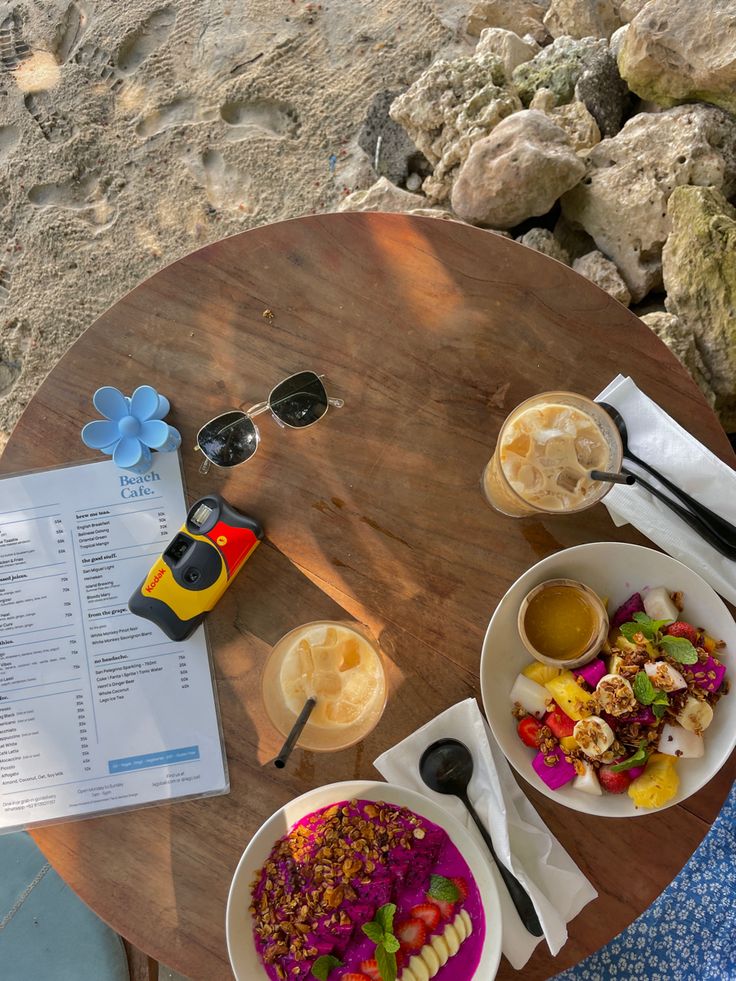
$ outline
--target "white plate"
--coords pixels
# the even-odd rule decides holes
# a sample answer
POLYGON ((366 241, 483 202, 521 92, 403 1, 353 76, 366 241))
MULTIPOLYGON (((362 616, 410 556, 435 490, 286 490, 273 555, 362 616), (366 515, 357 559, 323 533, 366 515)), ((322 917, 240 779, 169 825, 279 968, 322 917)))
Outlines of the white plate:
POLYGON ((509 761, 522 777, 550 799, 579 811, 602 816, 625 817, 651 813, 681 802, 697 791, 714 776, 726 761, 736 745, 736 690, 721 699, 715 707, 713 721, 704 734, 705 754, 701 759, 680 759, 677 765, 680 781, 678 794, 664 808, 636 809, 628 794, 593 796, 574 790, 569 784, 557 791, 550 790, 532 768, 533 751, 523 744, 517 734, 509 694, 516 676, 532 659, 521 643, 517 627, 517 614, 523 598, 536 585, 551 578, 566 577, 585 583, 608 600, 608 608, 612 612, 634 592, 661 585, 684 593, 683 619, 705 628, 709 634, 726 642, 726 649, 717 654, 727 666, 727 678, 734 678, 736 671, 736 625, 724 603, 705 581, 685 565, 664 553, 633 544, 603 542, 576 546, 552 555, 533 566, 512 585, 498 605, 489 624, 483 644, 480 672, 482 698, 485 712, 496 740, 509 761))
POLYGON ((265 822, 250 841, 237 866, 229 892, 226 916, 226 936, 231 965, 237 981, 261 981, 268 977, 258 957, 253 936, 253 924, 249 908, 251 900, 250 886, 256 873, 264 863, 276 841, 302 818, 314 811, 340 801, 354 799, 381 800, 408 808, 444 829, 471 869, 483 903, 486 931, 480 962, 474 976, 477 981, 492 981, 496 974, 501 954, 501 910, 499 897, 489 865, 489 859, 481 854, 479 848, 456 819, 431 800, 413 791, 389 784, 375 781, 337 782, 315 789, 288 803, 265 822))

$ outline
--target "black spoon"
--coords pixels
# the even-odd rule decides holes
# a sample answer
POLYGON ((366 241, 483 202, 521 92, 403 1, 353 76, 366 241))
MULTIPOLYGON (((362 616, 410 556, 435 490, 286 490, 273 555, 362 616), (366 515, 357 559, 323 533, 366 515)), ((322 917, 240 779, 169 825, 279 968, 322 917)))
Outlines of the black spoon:
POLYGON ((419 769, 423 782, 437 793, 457 796, 464 804, 479 830, 504 881, 518 913, 526 929, 535 937, 542 936, 543 931, 531 899, 519 881, 497 858, 490 836, 482 824, 467 795, 467 789, 473 773, 473 761, 469 749, 459 740, 447 738, 433 743, 424 752, 420 760, 419 769))
POLYGON ((724 544, 732 549, 736 549, 736 527, 695 499, 688 493, 680 488, 650 465, 635 455, 628 446, 628 435, 625 421, 616 408, 605 402, 597 403, 610 415, 619 432, 622 443, 624 456, 653 476, 672 493, 678 497, 713 533, 721 538, 724 544))

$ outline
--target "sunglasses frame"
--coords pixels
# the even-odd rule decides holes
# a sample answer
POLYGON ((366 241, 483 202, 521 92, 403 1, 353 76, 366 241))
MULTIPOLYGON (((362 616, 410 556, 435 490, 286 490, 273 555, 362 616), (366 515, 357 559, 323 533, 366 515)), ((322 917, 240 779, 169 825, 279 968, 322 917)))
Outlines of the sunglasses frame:
POLYGON ((255 404, 247 410, 240 408, 228 410, 209 420, 201 426, 197 434, 194 450, 203 454, 204 459, 200 467, 200 473, 207 473, 212 465, 219 469, 228 470, 248 462, 256 453, 261 441, 259 428, 253 419, 267 411, 271 412, 272 417, 281 428, 287 428, 298 430, 309 428, 323 419, 330 407, 341 408, 345 404, 343 399, 329 397, 323 382, 325 376, 309 369, 302 369, 286 377, 272 387, 267 400, 255 404), (256 443, 254 450, 246 459, 229 466, 220 465, 210 458, 200 445, 199 438, 203 430, 212 423, 225 416, 229 415, 234 412, 241 412, 244 419, 248 419, 253 427, 256 443), (322 384, 327 400, 325 410, 320 417, 304 426, 294 426, 284 421, 275 414, 271 400, 275 391, 289 380, 310 371, 322 384))

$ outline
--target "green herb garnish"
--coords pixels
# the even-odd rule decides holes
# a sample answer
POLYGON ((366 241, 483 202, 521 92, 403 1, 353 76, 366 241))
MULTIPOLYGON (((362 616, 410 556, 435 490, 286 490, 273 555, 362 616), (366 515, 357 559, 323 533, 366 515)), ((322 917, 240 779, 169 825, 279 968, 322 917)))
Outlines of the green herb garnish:
POLYGON ((646 741, 641 741, 638 748, 634 754, 629 758, 609 767, 612 772, 621 772, 638 766, 645 762, 647 758, 646 748, 647 744, 646 741))
POLYGON ((669 657, 683 664, 692 664, 697 663, 698 659, 697 651, 690 641, 683 637, 673 637, 665 634, 658 642, 659 645, 669 657))
POLYGON ((656 641, 662 627, 672 622, 670 619, 658 620, 654 620, 645 613, 641 612, 633 613, 633 618, 634 622, 628 622, 621 625, 619 629, 626 639, 633 641, 636 634, 641 633, 647 641, 656 641))
POLYGON ((652 683, 645 671, 639 671, 636 676, 633 686, 633 691, 636 698, 639 703, 646 706, 651 705, 654 713, 657 718, 662 718, 669 703, 666 693, 656 688, 652 683))
POLYGON ((327 981, 327 977, 334 968, 341 967, 343 963, 337 958, 330 954, 326 954, 317 958, 312 966, 311 971, 312 975, 320 981, 327 981))
POLYGON ((437 875, 431 875, 430 884, 427 894, 431 897, 440 901, 451 902, 455 902, 461 897, 458 888, 450 879, 437 875))
POLYGON ((393 932, 393 922, 396 911, 396 904, 388 903, 378 909, 373 920, 363 925, 361 929, 376 946, 375 951, 375 958, 382 981, 396 981, 397 975, 397 968, 396 953, 399 949, 400 945, 393 932))

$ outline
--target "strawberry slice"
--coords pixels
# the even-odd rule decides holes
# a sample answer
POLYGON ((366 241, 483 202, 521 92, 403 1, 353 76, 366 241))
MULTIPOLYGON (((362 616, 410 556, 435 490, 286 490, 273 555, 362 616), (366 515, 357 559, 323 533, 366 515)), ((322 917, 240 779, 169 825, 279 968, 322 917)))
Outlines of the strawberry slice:
POLYGON ((427 901, 437 907, 443 920, 448 920, 454 915, 455 903, 436 899, 428 894, 426 894, 427 901))
POLYGON ((461 877, 452 877, 451 880, 458 890, 459 895, 459 899, 462 903, 468 898, 468 887, 465 879, 461 877))
POLYGON ((340 981, 372 981, 372 979, 366 975, 362 973, 353 972, 349 972, 342 975, 340 981))
POLYGON ((411 917, 421 920, 426 924, 428 932, 432 932, 436 927, 440 920, 440 911, 434 901, 420 904, 413 907, 410 911, 411 917))
POLYGON ((684 638, 695 646, 698 641, 698 632, 694 626, 684 621, 676 621, 666 627, 664 633, 670 636, 680 638, 684 638))
POLYGON ((602 766, 598 771, 598 776, 601 787, 609 793, 618 794, 625 792, 632 781, 627 771, 615 772, 611 771, 608 766, 602 766))
POLYGON ((382 981, 380 972, 378 967, 377 960, 375 958, 362 961, 359 966, 361 972, 373 981, 382 981))
POLYGON ((427 933, 426 925, 421 919, 415 918, 402 921, 395 927, 395 935, 399 939, 401 947, 408 952, 419 951, 425 943, 427 933))

